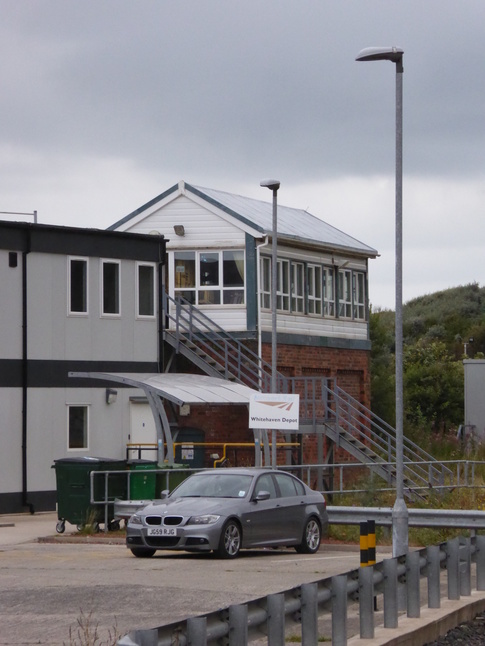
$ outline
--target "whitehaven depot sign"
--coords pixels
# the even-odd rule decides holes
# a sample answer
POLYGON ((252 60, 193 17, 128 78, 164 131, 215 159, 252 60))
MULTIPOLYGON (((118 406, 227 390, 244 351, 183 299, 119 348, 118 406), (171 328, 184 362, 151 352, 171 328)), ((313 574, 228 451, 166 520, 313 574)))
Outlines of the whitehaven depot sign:
POLYGON ((291 394, 253 393, 250 398, 249 413, 249 428, 255 429, 294 430, 298 430, 299 426, 299 394, 291 394))

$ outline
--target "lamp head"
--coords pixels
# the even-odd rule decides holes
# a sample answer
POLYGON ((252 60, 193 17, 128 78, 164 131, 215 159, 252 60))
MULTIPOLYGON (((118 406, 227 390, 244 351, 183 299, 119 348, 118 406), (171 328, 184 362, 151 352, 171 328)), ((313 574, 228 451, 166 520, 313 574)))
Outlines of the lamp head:
POLYGON ((262 187, 266 187, 273 191, 277 191, 278 190, 280 186, 280 182, 278 180, 272 179, 261 180, 260 185, 262 187))
POLYGON ((388 60, 395 63, 399 63, 402 59, 404 53, 403 49, 396 47, 372 47, 361 50, 356 58, 356 61, 388 60))

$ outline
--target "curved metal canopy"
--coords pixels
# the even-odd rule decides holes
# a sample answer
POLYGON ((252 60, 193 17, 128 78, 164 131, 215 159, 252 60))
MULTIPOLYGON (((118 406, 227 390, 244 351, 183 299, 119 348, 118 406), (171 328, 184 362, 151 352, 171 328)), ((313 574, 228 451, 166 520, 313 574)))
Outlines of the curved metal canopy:
MULTIPOLYGON (((219 378, 202 375, 175 373, 116 373, 94 372, 72 372, 68 373, 69 377, 80 378, 87 378, 113 382, 140 389, 144 391, 153 414, 157 431, 158 453, 158 464, 174 464, 174 451, 172 434, 167 416, 161 399, 166 399, 178 405, 238 404, 249 405, 251 394, 258 392, 246 386, 219 378), (167 454, 164 453, 164 441, 167 448, 167 454)), ((256 460, 259 460, 259 441, 255 437, 256 460)), ((267 445, 266 437, 263 444, 267 445)))
POLYGON ((111 381, 129 386, 138 388, 169 400, 179 405, 190 404, 249 404, 250 396, 257 391, 241 384, 214 377, 204 375, 173 373, 115 373, 93 372, 70 372, 68 376, 98 379, 107 381, 111 381))

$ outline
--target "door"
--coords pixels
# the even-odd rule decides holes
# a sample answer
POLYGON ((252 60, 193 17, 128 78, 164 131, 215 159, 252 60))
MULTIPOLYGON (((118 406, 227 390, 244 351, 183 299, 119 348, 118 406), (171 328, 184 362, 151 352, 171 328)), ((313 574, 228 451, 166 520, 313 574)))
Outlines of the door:
POLYGON ((151 409, 147 401, 142 403, 130 401, 130 435, 129 444, 134 446, 130 446, 129 459, 142 459, 157 460, 157 435, 155 423, 151 409))

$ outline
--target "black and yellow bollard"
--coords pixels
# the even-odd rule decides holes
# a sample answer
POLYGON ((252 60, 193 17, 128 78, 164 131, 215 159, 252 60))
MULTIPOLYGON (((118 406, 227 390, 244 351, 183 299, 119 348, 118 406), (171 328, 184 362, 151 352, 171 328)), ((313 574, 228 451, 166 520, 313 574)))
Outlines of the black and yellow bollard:
POLYGON ((368 521, 364 521, 360 523, 360 566, 363 567, 369 565, 368 556, 369 558, 368 549, 368 521))
POLYGON ((368 558, 367 565, 375 565, 376 561, 376 539, 375 520, 368 520, 367 523, 368 536, 367 540, 368 546, 368 558))
MULTIPOLYGON (((376 561, 376 545, 375 522, 374 520, 369 520, 360 523, 360 566, 363 567, 375 565, 376 561)), ((377 597, 374 595, 374 610, 377 611, 377 597)))

